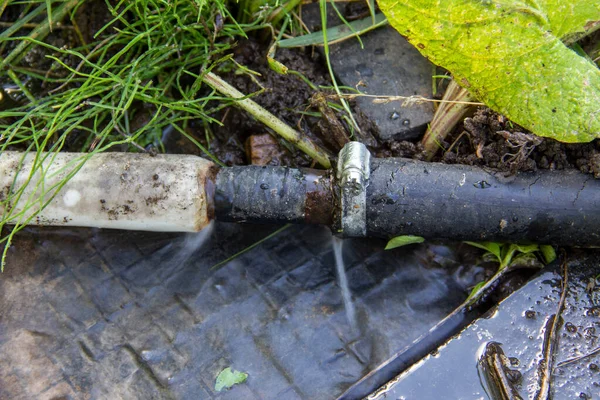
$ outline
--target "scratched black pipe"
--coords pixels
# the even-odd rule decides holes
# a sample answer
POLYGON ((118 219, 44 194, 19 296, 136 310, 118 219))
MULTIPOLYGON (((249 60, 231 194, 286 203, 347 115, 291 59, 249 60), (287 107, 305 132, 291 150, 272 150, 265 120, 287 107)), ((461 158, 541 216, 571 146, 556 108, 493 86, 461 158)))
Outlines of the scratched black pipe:
MULTIPOLYGON (((399 235, 416 235, 431 239, 548 243, 556 245, 600 246, 600 181, 577 171, 541 171, 510 176, 476 167, 424 162, 398 158, 372 159, 366 205, 367 235, 387 238, 399 235)), ((235 167, 222 169, 216 176, 215 211, 217 220, 277 223, 314 223, 332 225, 337 208, 335 183, 330 172, 279 167, 235 167)))
POLYGON ((372 163, 370 184, 367 190, 367 218, 368 234, 374 236, 391 236, 401 234, 408 234, 426 237, 457 240, 529 242, 563 245, 587 246, 600 244, 600 182, 591 176, 575 171, 542 171, 518 174, 510 177, 476 167, 430 163, 404 159, 377 159, 372 163))
POLYGON ((295 169, 286 167, 245 166, 220 169, 215 178, 214 201, 215 216, 217 220, 239 222, 268 223, 301 223, 331 225, 335 207, 330 171, 307 169, 295 169))

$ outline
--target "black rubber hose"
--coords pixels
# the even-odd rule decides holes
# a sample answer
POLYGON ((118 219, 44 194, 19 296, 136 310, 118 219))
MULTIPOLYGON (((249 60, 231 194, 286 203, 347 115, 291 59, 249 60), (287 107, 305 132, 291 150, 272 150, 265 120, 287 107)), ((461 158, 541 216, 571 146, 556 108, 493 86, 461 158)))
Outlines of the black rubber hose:
MULTIPOLYGON (((387 238, 400 235, 416 235, 431 239, 489 241, 584 246, 600 246, 600 181, 577 171, 542 171, 518 174, 511 177, 472 166, 450 165, 397 158, 393 159, 372 159, 366 199, 367 235, 387 238)), ((220 169, 215 178, 214 210, 217 220, 262 223, 313 223, 331 225, 338 212, 333 180, 329 171, 275 167, 245 166, 220 169)))
POLYGON ((271 223, 303 223, 331 225, 334 206, 332 183, 329 171, 306 169, 295 169, 284 167, 250 166, 224 168, 217 173, 215 180, 214 209, 217 220, 240 222, 271 223))
POLYGON ((583 246, 600 245, 600 181, 577 171, 540 171, 533 173, 521 173, 509 178, 477 167, 432 163, 403 159, 374 159, 371 164, 370 182, 367 191, 367 230, 369 236, 391 237, 398 235, 416 235, 428 238, 480 241, 531 242, 549 244, 583 246))

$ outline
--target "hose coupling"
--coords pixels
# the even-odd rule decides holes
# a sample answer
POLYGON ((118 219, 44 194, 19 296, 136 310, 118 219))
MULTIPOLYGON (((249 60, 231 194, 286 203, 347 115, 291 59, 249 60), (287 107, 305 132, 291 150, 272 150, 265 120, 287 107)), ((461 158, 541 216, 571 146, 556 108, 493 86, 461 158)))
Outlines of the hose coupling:
POLYGON ((343 237, 363 237, 367 234, 366 211, 366 189, 369 183, 370 169, 370 153, 364 144, 354 141, 346 144, 339 153, 337 168, 337 178, 340 189, 340 205, 339 234, 343 237))

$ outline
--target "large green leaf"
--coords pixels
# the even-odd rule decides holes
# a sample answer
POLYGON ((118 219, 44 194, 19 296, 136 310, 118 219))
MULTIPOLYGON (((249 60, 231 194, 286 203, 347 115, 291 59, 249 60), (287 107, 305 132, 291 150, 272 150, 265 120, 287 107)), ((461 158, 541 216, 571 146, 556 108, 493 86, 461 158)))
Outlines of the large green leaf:
POLYGON ((381 9, 395 28, 433 62, 450 70, 458 82, 484 103, 540 136, 552 137, 565 142, 587 142, 600 136, 600 70, 585 58, 580 56, 563 44, 561 40, 572 38, 600 19, 600 0, 382 0, 378 0, 381 9))

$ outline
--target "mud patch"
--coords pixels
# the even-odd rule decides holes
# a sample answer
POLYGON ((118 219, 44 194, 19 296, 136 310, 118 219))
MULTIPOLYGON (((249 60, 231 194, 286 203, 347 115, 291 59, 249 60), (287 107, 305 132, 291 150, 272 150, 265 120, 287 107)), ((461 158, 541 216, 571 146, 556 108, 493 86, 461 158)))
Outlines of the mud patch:
MULTIPOLYGON (((318 92, 297 76, 292 74, 282 75, 270 69, 267 63, 266 57, 268 46, 254 38, 240 42, 233 50, 233 55, 236 62, 255 73, 251 74, 240 74, 239 71, 219 72, 222 78, 245 94, 253 94, 252 99, 286 123, 308 137, 318 145, 328 150, 334 155, 339 149, 339 144, 334 141, 327 124, 322 123, 318 115, 321 111, 312 99, 318 92)), ((251 161, 245 150, 245 144, 252 135, 271 134, 278 147, 273 152, 286 155, 274 162, 297 167, 310 167, 314 161, 271 132, 261 123, 244 111, 233 107, 227 107, 215 116, 223 125, 212 124, 211 129, 212 137, 208 138, 205 132, 205 126, 191 124, 189 130, 212 153, 227 166, 251 164, 251 161)), ((324 61, 317 52, 308 49, 278 49, 276 59, 290 69, 301 74, 315 86, 330 87, 331 83, 324 61)), ((372 138, 378 128, 350 103, 355 110, 355 118, 363 134, 359 138, 376 151, 382 145, 372 138)), ((166 145, 167 149, 171 149, 201 155, 199 150, 175 133, 166 145)), ((340 113, 330 108, 350 137, 352 131, 340 113)), ((330 101, 336 102, 331 91, 322 88, 322 93, 330 101)))

